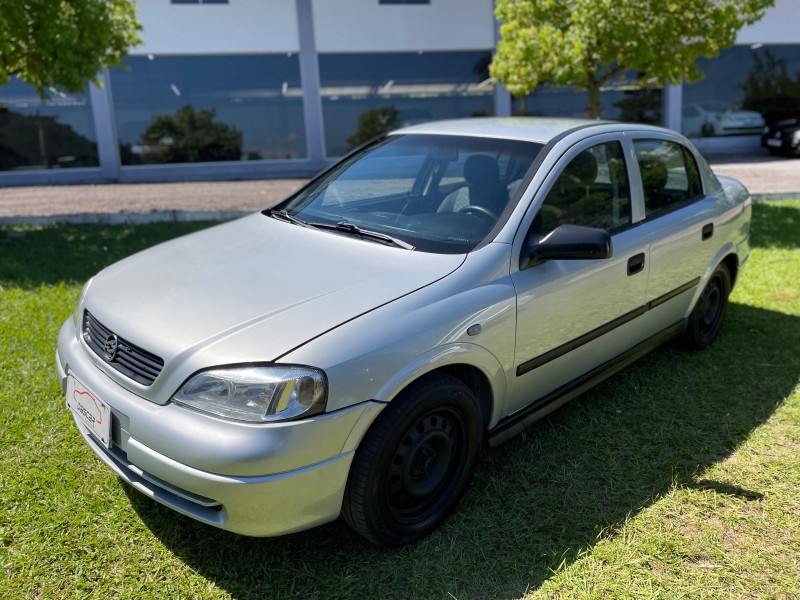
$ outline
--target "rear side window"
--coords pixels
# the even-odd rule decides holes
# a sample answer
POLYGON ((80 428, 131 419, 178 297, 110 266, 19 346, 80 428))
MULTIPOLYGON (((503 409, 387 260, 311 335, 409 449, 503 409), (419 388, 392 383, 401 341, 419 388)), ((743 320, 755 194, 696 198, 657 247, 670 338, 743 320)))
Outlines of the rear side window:
POLYGON ((629 225, 631 220, 630 201, 630 191, 623 151, 619 142, 613 141, 593 146, 573 157, 560 174, 547 195, 533 224, 534 233, 545 235, 562 224, 584 225, 613 231, 629 225))
POLYGON ((645 216, 650 217, 670 210, 692 201, 702 196, 702 187, 698 168, 693 156, 682 145, 672 142, 660 140, 634 140, 634 146, 642 181, 645 204, 645 216))

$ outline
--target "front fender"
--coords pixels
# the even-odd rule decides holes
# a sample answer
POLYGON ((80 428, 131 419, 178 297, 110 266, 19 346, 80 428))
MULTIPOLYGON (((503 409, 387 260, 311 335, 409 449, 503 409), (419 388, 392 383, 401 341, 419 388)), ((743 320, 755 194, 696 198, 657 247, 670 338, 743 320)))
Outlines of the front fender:
MULTIPOLYGON (((455 343, 434 348, 419 356, 414 360, 407 364, 383 385, 373 399, 382 402, 389 402, 401 391, 412 382, 428 373, 445 366, 465 364, 479 369, 486 377, 489 382, 493 399, 501 399, 507 397, 507 384, 505 372, 499 360, 487 349, 479 345, 467 343, 455 343)), ((494 425, 498 411, 493 410, 490 421, 490 427, 494 425)))

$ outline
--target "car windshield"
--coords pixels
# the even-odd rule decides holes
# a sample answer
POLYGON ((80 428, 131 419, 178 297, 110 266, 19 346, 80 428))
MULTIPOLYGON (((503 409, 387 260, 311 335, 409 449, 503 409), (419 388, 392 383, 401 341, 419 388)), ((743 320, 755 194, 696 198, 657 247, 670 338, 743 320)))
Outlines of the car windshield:
POLYGON ((542 146, 531 142, 462 136, 417 134, 391 136, 350 156, 296 194, 267 213, 298 225, 317 225, 332 233, 357 236, 374 243, 387 243, 426 252, 445 253, 467 253, 482 241, 497 222, 542 146))

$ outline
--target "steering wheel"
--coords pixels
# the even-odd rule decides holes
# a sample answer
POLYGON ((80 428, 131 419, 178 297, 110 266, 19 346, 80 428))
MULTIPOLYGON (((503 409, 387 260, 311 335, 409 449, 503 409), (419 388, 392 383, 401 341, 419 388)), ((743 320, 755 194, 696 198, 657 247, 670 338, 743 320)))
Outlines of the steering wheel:
POLYGON ((498 220, 498 216, 493 213, 487 209, 479 205, 467 205, 460 208, 455 211, 457 213, 477 213, 482 215, 494 221, 498 220))

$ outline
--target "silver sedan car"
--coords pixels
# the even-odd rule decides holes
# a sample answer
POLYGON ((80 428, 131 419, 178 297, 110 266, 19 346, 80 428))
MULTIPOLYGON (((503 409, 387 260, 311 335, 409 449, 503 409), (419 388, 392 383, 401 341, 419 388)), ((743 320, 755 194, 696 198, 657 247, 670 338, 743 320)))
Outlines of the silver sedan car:
POLYGON ((56 361, 69 409, 85 442, 119 477, 151 498, 204 523, 249 536, 277 536, 329 522, 340 517, 372 542, 387 546, 410 543, 431 532, 447 517, 467 489, 482 445, 495 446, 670 338, 679 337, 685 346, 701 350, 714 342, 723 321, 729 293, 749 255, 750 196, 739 182, 716 177, 694 147, 680 134, 656 127, 596 121, 486 118, 417 125, 398 130, 357 149, 275 208, 156 246, 105 269, 87 283, 73 315, 61 328, 56 361))

